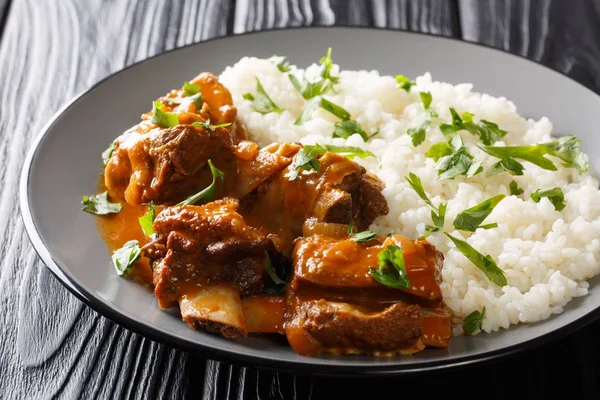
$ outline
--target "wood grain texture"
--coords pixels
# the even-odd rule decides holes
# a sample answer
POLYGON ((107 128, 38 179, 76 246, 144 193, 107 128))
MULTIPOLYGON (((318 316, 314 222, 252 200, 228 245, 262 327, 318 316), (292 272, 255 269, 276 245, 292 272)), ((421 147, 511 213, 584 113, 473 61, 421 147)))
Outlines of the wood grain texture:
POLYGON ((17 183, 23 160, 33 138, 51 116, 72 97, 120 68, 163 51, 221 35, 290 26, 315 25, 361 25, 413 30, 476 41, 524 55, 565 72, 594 89, 599 90, 600 40, 600 1, 570 2, 543 0, 459 0, 399 0, 348 1, 338 0, 282 0, 176 1, 24 0, 14 1, 0 0, 0 20, 7 14, 6 23, 0 30, 0 179, 0 252, 0 398, 104 398, 186 398, 279 399, 330 398, 332 388, 340 398, 438 395, 453 392, 468 397, 484 395, 494 398, 542 398, 564 392, 574 399, 598 398, 599 355, 588 349, 598 349, 599 322, 564 339, 489 366, 421 376, 371 380, 305 377, 233 366, 174 350, 123 329, 87 308, 60 285, 38 259, 27 238, 18 211, 17 183), (516 384, 523 390, 514 394, 516 384))

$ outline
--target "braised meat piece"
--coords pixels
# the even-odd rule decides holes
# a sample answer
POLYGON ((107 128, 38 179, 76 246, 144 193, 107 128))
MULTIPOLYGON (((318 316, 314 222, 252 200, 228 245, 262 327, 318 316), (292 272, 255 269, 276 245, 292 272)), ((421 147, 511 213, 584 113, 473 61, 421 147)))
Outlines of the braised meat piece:
MULTIPOLYGON (((222 333, 225 309, 237 310, 242 317, 240 298, 263 292, 264 261, 270 241, 247 225, 238 211, 238 200, 230 198, 212 202, 202 206, 168 207, 157 216, 153 226, 156 233, 155 238, 143 248, 144 254, 153 262, 153 271, 154 291, 161 308, 175 307, 179 303, 183 318, 193 327, 204 327, 215 331, 217 326, 222 333), (208 307, 209 302, 214 302, 215 307, 208 307)), ((242 334, 246 333, 245 321, 239 319, 233 331, 231 326, 226 327, 227 335, 232 336, 234 331, 242 334)))
POLYGON ((144 134, 129 132, 118 138, 112 156, 105 169, 105 184, 112 194, 122 198, 130 204, 136 205, 153 201, 158 204, 174 204, 210 184, 212 177, 208 168, 204 168, 211 156, 222 147, 229 144, 229 131, 225 129, 212 130, 188 125, 178 125, 169 129, 155 128, 144 134))
POLYGON ((304 222, 309 218, 314 218, 318 221, 347 224, 353 219, 359 229, 366 229, 377 216, 387 214, 388 210, 387 204, 381 192, 383 185, 376 177, 368 174, 362 166, 342 156, 328 152, 319 157, 320 166, 318 171, 303 171, 294 179, 289 178, 295 167, 294 162, 260 185, 256 190, 242 200, 242 213, 250 224, 264 229, 270 236, 278 250, 287 254, 291 252, 293 240, 301 235, 304 222))
POLYGON ((329 224, 316 225, 312 223, 304 227, 314 235, 296 240, 293 255, 294 274, 287 293, 288 305, 284 327, 291 346, 300 354, 313 355, 321 352, 337 354, 350 354, 363 353, 376 355, 403 354, 419 351, 428 346, 446 347, 451 337, 451 313, 443 307, 441 293, 438 282, 443 255, 425 240, 412 241, 402 236, 378 237, 365 243, 358 243, 347 234, 344 238, 339 227, 329 224), (404 266, 410 285, 405 289, 395 289, 377 282, 370 270, 380 268, 378 254, 390 246, 397 246, 403 249, 404 266), (320 229, 335 233, 335 238, 318 233, 320 229))

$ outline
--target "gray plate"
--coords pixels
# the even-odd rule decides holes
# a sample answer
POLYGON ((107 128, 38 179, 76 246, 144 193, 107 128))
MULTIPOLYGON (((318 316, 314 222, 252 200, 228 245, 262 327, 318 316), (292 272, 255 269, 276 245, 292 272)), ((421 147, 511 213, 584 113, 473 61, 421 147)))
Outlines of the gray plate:
POLYGON ((552 120, 557 134, 573 133, 585 142, 584 149, 589 155, 596 173, 600 165, 600 136, 596 134, 600 121, 600 97, 581 85, 558 73, 522 58, 489 48, 453 40, 406 32, 336 27, 283 30, 249 34, 210 41, 175 50, 139 63, 108 78, 77 98, 50 121, 35 141, 23 168, 20 190, 21 208, 27 231, 39 255, 63 284, 83 301, 102 314, 125 327, 154 339, 189 351, 200 352, 209 357, 248 365, 315 374, 343 374, 366 375, 398 374, 455 367, 496 358, 545 341, 574 330, 593 320, 600 302, 599 278, 591 280, 590 295, 570 302, 564 312, 540 323, 520 326, 492 334, 454 338, 448 350, 430 349, 412 356, 385 358, 358 356, 332 356, 304 357, 294 353, 283 338, 253 338, 230 340, 190 329, 176 315, 160 311, 152 294, 132 282, 118 277, 110 263, 109 253, 96 230, 94 217, 80 211, 80 196, 94 192, 101 167, 100 154, 114 138, 139 120, 139 115, 149 109, 152 100, 202 71, 220 72, 244 56, 268 57, 274 54, 287 55, 294 63, 303 66, 319 60, 329 45, 333 48, 334 61, 347 69, 376 69, 385 74, 404 74, 412 78, 429 70, 435 79, 454 83, 473 82, 475 90, 512 99, 522 115, 536 118, 547 116, 552 120))

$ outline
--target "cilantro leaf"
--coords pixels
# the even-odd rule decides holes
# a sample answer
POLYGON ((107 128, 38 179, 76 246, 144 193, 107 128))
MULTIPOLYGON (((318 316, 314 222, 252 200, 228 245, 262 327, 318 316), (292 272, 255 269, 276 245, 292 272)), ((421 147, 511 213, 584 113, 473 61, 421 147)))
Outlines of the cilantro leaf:
POLYGON ((324 98, 321 98, 320 106, 325 110, 329 112, 337 117, 343 121, 351 120, 350 119, 351 116, 349 112, 342 107, 324 98))
POLYGON ((217 125, 211 125, 210 123, 210 119, 205 120, 207 121, 197 121, 192 123, 191 126, 198 127, 202 127, 207 130, 213 131, 219 128, 224 128, 229 126, 233 123, 230 122, 217 125))
POLYGON ((275 104, 265 91, 263 86, 258 78, 256 78, 256 95, 254 96, 249 93, 244 94, 243 97, 248 100, 252 101, 252 106, 254 110, 262 114, 267 114, 273 112, 281 114, 284 110, 275 104))
POLYGON ((402 75, 397 75, 396 74, 395 79, 397 83, 397 88, 403 89, 407 92, 410 92, 411 88, 412 87, 416 85, 416 82, 414 81, 409 80, 406 76, 402 75))
POLYGON ((294 168, 285 175, 290 181, 294 180, 298 177, 300 170, 304 170, 308 171, 313 170, 318 173, 320 168, 320 161, 316 158, 320 155, 324 154, 327 150, 318 144, 314 145, 305 145, 295 156, 292 164, 294 168))
POLYGON ((524 190, 520 188, 515 180, 513 180, 509 185, 511 195, 517 196, 524 193, 524 190))
POLYGON ((463 331, 465 335, 472 335, 474 332, 482 330, 482 326, 486 313, 486 307, 484 306, 481 312, 476 310, 469 314, 463 321, 463 331))
POLYGON ((108 199, 108 190, 100 194, 89 196, 86 195, 82 197, 82 210, 89 213, 97 215, 104 215, 114 213, 119 213, 122 207, 121 204, 115 203, 111 203, 108 199))
POLYGON ((436 208, 425 193, 420 179, 418 176, 411 172, 408 177, 405 178, 413 189, 417 194, 426 204, 435 209, 436 208))
POLYGON ((455 229, 474 232, 479 228, 481 223, 486 219, 500 201, 505 198, 505 195, 501 194, 490 198, 476 205, 461 212, 456 218, 453 223, 455 229))
POLYGON ((440 142, 431 146, 425 155, 429 158, 433 158, 437 162, 441 158, 448 155, 452 154, 453 152, 452 148, 448 142, 440 142))
POLYGON ((331 75, 331 71, 333 66, 333 62, 331 57, 332 49, 328 48, 327 54, 320 59, 321 66, 321 70, 320 75, 324 80, 327 80, 334 84, 338 83, 340 78, 331 75))
POLYGON ((560 211, 565 208, 566 205, 564 201, 564 194, 561 188, 555 187, 556 188, 541 190, 543 189, 538 189, 530 194, 531 199, 538 204, 540 202, 541 198, 545 197, 549 199, 549 200, 554 206, 557 211, 560 211))
POLYGON ((508 133, 505 131, 500 129, 497 124, 486 120, 482 120, 477 124, 472 121, 473 114, 467 112, 463 113, 462 117, 458 115, 458 114, 454 108, 449 108, 452 116, 452 124, 443 124, 439 127, 445 136, 452 136, 461 130, 465 130, 474 135, 479 136, 482 141, 485 145, 491 145, 504 137, 508 133))
POLYGON ((379 269, 370 268, 370 272, 375 280, 383 285, 398 289, 405 289, 410 288, 410 282, 406 272, 403 251, 401 247, 394 245, 390 245, 386 248, 378 253, 379 269))
POLYGON ((318 96, 311 99, 305 103, 303 110, 300 116, 296 120, 294 124, 297 125, 301 125, 305 123, 308 119, 321 104, 322 97, 318 96))
POLYGON ((472 247, 472 246, 465 241, 454 237, 448 233, 444 232, 445 235, 452 240, 458 250, 488 277, 490 281, 501 287, 506 286, 507 284, 507 280, 504 271, 497 266, 496 262, 492 259, 490 255, 483 255, 472 247))
POLYGON ((418 111, 414 121, 408 129, 407 132, 411 137, 413 146, 417 146, 425 140, 427 130, 431 127, 432 119, 439 115, 434 110, 429 107, 432 101, 432 97, 430 92, 419 92, 423 105, 423 109, 418 111))
POLYGON ((482 172, 483 171, 482 162, 483 161, 477 161, 479 162, 472 163, 468 170, 466 174, 467 178, 474 176, 482 172))
POLYGON ((463 146, 453 152, 451 155, 443 157, 440 162, 440 167, 438 173, 438 180, 453 179, 459 175, 466 175, 468 172, 472 164, 473 156, 469 152, 467 148, 463 146))
POLYGON ((116 145, 116 138, 109 146, 106 150, 102 152, 102 156, 103 162, 105 166, 107 165, 111 157, 116 145))
POLYGON ((319 79, 313 82, 311 82, 304 78, 303 78, 301 83, 297 77, 292 74, 288 74, 288 77, 296 90, 302 95, 304 99, 309 100, 317 96, 322 96, 332 89, 334 84, 338 83, 340 78, 331 75, 333 64, 331 57, 331 48, 329 48, 327 55, 320 60, 321 65, 319 75, 319 79))
POLYGON ((354 134, 359 134, 363 140, 363 141, 367 142, 371 138, 379 133, 378 130, 369 136, 364 130, 358 121, 354 120, 345 120, 347 121, 337 122, 334 125, 334 129, 333 138, 342 138, 347 139, 354 134))
POLYGON ((339 154, 347 158, 352 160, 356 157, 363 159, 369 157, 375 157, 375 155, 369 151, 358 147, 350 146, 323 145, 322 147, 326 149, 329 152, 339 154))
POLYGON ((558 170, 552 162, 552 161, 543 156, 550 153, 551 151, 548 147, 537 145, 533 145, 529 146, 500 146, 496 147, 492 146, 480 146, 481 149, 487 153, 502 160, 509 159, 518 159, 527 161, 536 165, 544 169, 553 171, 558 170))
POLYGON ((176 126, 180 123, 176 113, 162 111, 163 105, 160 101, 154 101, 153 104, 151 123, 160 127, 164 128, 168 128, 176 126))
POLYGON ((290 71, 289 62, 285 56, 281 56, 273 55, 267 60, 276 66, 279 70, 280 72, 285 73, 290 71))
POLYGON ((183 85, 183 90, 184 88, 183 95, 186 97, 192 96, 198 93, 200 89, 200 85, 194 84, 191 83, 186 81, 183 85))
POLYGON ((427 225, 425 227, 427 232, 431 233, 434 232, 438 232, 443 230, 445 223, 445 215, 447 207, 447 203, 441 203, 438 209, 438 213, 435 212, 435 210, 431 210, 431 218, 435 226, 427 225))
POLYGON ((351 218, 349 226, 348 227, 347 233, 352 236, 354 241, 357 243, 365 243, 377 238, 377 237, 376 233, 369 230, 364 231, 360 232, 355 232, 353 231, 354 223, 352 219, 351 218))
POLYGON ((154 234, 153 224, 155 220, 155 206, 153 200, 149 204, 149 208, 147 212, 143 216, 138 218, 139 223, 145 233, 149 237, 154 234))
POLYGON ((589 170, 588 157, 579 148, 582 142, 574 136, 570 135, 568 136, 561 137, 551 142, 542 144, 540 146, 547 148, 553 156, 557 157, 563 161, 563 166, 570 168, 576 168, 580 173, 589 170))
POLYGON ((137 240, 132 240, 127 242, 119 249, 114 252, 111 258, 117 272, 118 276, 127 276, 129 272, 132 268, 136 261, 138 261, 141 257, 141 250, 137 240))
POLYGON ((213 199, 216 189, 216 183, 218 179, 224 180, 225 174, 221 171, 215 167, 211 159, 209 159, 208 163, 212 176, 212 183, 207 187, 201 191, 189 197, 185 200, 177 204, 177 206, 192 205, 196 203, 200 200, 205 200, 203 201, 208 202, 213 199))
POLYGON ((511 158, 505 158, 494 164, 489 168, 486 173, 486 178, 503 172, 508 172, 512 175, 516 175, 519 176, 523 175, 524 167, 521 163, 511 158))

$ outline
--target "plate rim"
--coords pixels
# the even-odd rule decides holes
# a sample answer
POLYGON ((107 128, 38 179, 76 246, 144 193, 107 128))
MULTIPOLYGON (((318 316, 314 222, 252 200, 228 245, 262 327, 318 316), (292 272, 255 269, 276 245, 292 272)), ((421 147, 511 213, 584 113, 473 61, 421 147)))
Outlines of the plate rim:
POLYGON ((115 71, 73 97, 54 114, 32 141, 21 170, 18 192, 21 215, 27 234, 36 252, 44 264, 59 281, 64 286, 82 302, 112 322, 142 336, 177 349, 201 355, 206 358, 244 366, 281 372, 288 372, 309 375, 344 376, 385 376, 437 372, 450 369, 458 369, 477 364, 488 363, 509 357, 526 349, 531 349, 561 338, 586 326, 600 317, 600 307, 556 329, 520 343, 475 355, 457 356, 447 359, 424 361, 416 365, 398 363, 392 364, 365 366, 360 364, 335 362, 327 363, 298 362, 242 353, 229 349, 190 341, 164 332, 160 329, 138 321, 124 313, 120 312, 88 292, 69 271, 54 258, 46 246, 37 229, 31 209, 28 190, 32 165, 43 140, 62 116, 88 94, 107 81, 129 69, 150 61, 190 47, 214 41, 252 35, 269 34, 284 30, 330 30, 334 29, 354 31, 363 30, 394 32, 400 34, 420 36, 459 42, 465 45, 485 48, 527 61, 561 76, 578 85, 599 98, 599 94, 566 74, 524 56, 484 44, 453 37, 400 29, 380 27, 329 25, 274 28, 229 35, 223 35, 178 47, 156 54, 115 71))

